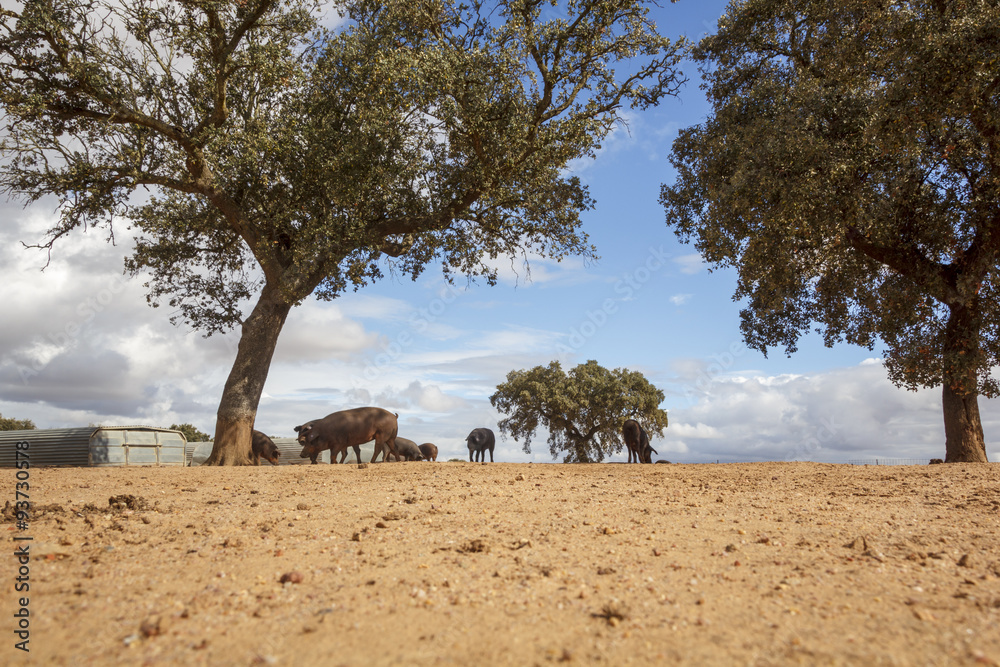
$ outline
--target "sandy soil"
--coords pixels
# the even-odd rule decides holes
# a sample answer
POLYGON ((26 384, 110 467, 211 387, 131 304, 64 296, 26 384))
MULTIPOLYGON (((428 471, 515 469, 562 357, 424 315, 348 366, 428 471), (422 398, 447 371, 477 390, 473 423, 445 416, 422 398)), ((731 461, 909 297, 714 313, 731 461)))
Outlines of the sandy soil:
MULTIPOLYGON (((803 463, 708 465, 564 465, 409 463, 210 469, 201 468, 31 469, 33 516, 25 532, 5 518, 4 533, 11 554, 15 536, 30 536, 30 654, 14 650, 16 559, 5 559, 0 658, 5 664, 416 665, 680 664, 689 665, 1000 665, 1000 464, 858 467, 803 463)), ((14 470, 8 471, 8 497, 14 497, 14 470)))

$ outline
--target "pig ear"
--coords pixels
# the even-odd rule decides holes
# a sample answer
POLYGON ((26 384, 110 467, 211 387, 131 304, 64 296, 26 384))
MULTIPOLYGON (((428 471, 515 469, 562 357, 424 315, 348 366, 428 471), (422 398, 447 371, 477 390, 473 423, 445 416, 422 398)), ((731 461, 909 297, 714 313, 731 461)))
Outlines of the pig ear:
POLYGON ((299 432, 302 427, 301 425, 297 425, 299 426, 295 426, 293 430, 296 432, 299 432))

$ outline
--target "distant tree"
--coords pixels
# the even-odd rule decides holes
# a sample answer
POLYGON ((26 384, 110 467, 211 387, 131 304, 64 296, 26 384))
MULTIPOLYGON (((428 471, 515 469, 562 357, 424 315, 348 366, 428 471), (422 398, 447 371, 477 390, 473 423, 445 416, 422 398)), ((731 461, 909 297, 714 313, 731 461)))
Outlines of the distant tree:
POLYGON ((125 217, 140 234, 128 270, 149 277, 149 303, 165 302, 186 322, 209 333, 241 327, 241 341, 219 405, 210 465, 248 465, 251 430, 280 331, 291 308, 313 294, 326 300, 379 279, 387 269, 416 278, 428 263, 440 261, 445 273, 496 278, 493 258, 531 253, 554 258, 595 253, 580 228, 580 212, 594 206, 586 187, 566 170, 571 160, 593 155, 627 107, 645 108, 676 92, 682 81, 676 68, 685 45, 659 35, 642 0, 574 0, 558 7, 544 0, 459 1, 351 0, 333 5, 351 20, 336 34, 316 30, 315 16, 324 3, 292 0, 116 0, 23 0, 0 10, 0 151, 9 161, 0 170, 0 191, 29 201, 58 197, 60 218, 44 247, 78 227, 125 217), (245 317, 242 305, 255 297, 257 303, 245 317))
POLYGON ((4 418, 0 413, 0 431, 29 430, 33 430, 37 428, 31 419, 27 419, 4 418))
POLYGON ((168 427, 172 430, 180 431, 185 437, 188 442, 203 442, 211 440, 211 436, 208 434, 201 431, 191 424, 186 423, 179 425, 175 424, 168 427))
POLYGON ((681 131, 670 156, 678 178, 660 194, 669 223, 683 240, 692 240, 708 262, 738 270, 736 298, 744 301, 741 329, 748 345, 765 353, 773 345, 794 353, 799 335, 819 323, 827 345, 843 341, 871 348, 881 343, 890 381, 909 389, 942 385, 947 461, 987 461, 977 396, 995 396, 1000 388, 990 371, 1000 363, 1000 50, 1000 15, 995 2, 750 0, 732 3, 719 22, 719 33, 704 38, 696 49, 713 111, 704 123, 681 131))
POLYGON ((531 454, 531 438, 540 425, 548 430, 550 452, 554 459, 565 453, 564 462, 602 462, 606 457, 622 450, 621 428, 626 419, 635 418, 644 426, 649 434, 661 436, 668 423, 668 414, 657 406, 664 400, 664 393, 648 382, 641 373, 621 368, 609 371, 592 360, 565 373, 558 361, 526 370, 509 372, 505 383, 500 384, 490 400, 495 408, 508 416, 497 422, 502 434, 509 435, 516 441, 524 439, 523 452, 531 454))

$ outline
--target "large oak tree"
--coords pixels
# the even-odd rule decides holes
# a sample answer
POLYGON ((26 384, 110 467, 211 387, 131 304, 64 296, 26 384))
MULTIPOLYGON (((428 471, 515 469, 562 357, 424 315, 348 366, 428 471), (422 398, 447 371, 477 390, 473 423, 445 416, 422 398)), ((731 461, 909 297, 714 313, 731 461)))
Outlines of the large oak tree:
POLYGON ((328 300, 380 278, 387 268, 416 277, 429 262, 440 261, 445 273, 496 278, 488 260, 528 252, 557 258, 570 254, 592 255, 578 216, 594 204, 580 181, 565 171, 570 160, 592 155, 628 106, 643 108, 676 91, 681 82, 676 66, 684 46, 658 35, 645 3, 635 0, 571 0, 561 7, 545 1, 358 0, 327 8, 344 11, 348 22, 334 33, 317 29, 318 2, 279 0, 24 0, 17 9, 3 9, 0 39, 0 102, 4 109, 0 190, 32 202, 51 195, 59 198, 59 223, 41 245, 50 245, 76 227, 125 219, 139 235, 128 270, 149 276, 149 301, 169 304, 186 323, 210 333, 240 326, 242 339, 218 409, 211 464, 249 464, 250 435, 276 341, 290 309, 312 294, 328 300))
POLYGON ((778 345, 793 353, 799 335, 818 323, 828 346, 842 340, 871 348, 881 344, 890 380, 907 388, 942 386, 947 461, 987 461, 977 397, 999 393, 991 371, 1000 361, 1000 304, 997 269, 1000 247, 1000 6, 995 2, 868 0, 749 0, 731 3, 716 33, 703 39, 696 51, 713 111, 704 123, 682 131, 671 152, 678 179, 661 191, 668 222, 683 240, 691 240, 709 262, 738 269, 737 299, 745 299, 741 328, 749 345, 762 351, 778 345))
POLYGON ((639 372, 621 368, 609 370, 591 360, 565 372, 558 361, 525 370, 511 371, 490 398, 492 405, 507 416, 498 422, 499 431, 517 441, 523 439, 523 452, 530 454, 532 437, 540 425, 548 431, 549 448, 554 460, 564 453, 564 462, 588 463, 602 461, 608 456, 621 451, 624 445, 621 436, 623 423, 630 418, 636 418, 650 435, 662 436, 668 424, 668 413, 658 407, 665 396, 639 372))

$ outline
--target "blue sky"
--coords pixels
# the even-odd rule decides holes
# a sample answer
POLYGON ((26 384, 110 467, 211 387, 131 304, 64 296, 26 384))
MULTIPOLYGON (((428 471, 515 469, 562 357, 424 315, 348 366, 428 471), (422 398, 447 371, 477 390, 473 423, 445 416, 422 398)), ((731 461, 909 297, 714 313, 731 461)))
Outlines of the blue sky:
MULTIPOLYGON (((657 200, 661 184, 674 180, 667 156, 678 129, 700 122, 708 111, 695 69, 686 63, 689 82, 678 97, 645 112, 628 112, 628 128, 619 128, 605 142, 596 160, 574 163, 573 169, 588 185, 598 207, 584 215, 584 226, 601 257, 598 262, 531 260, 530 278, 521 258, 500 263, 501 283, 447 286, 433 266, 415 282, 393 277, 327 304, 312 299, 294 310, 281 336, 256 425, 272 435, 292 436, 292 426, 350 406, 379 405, 400 413, 400 436, 437 443, 444 458, 467 456, 463 439, 473 427, 494 427, 499 417, 487 400, 509 371, 560 360, 565 369, 593 358, 606 367, 638 370, 665 392, 671 424, 663 438, 652 441, 661 459, 684 462, 798 459, 837 462, 873 458, 931 458, 945 455, 939 389, 910 393, 890 385, 876 351, 843 345, 826 349, 817 335, 805 336, 791 359, 777 348, 767 358, 742 346, 732 271, 709 271, 691 246, 678 243, 657 200)), ((106 244, 100 230, 77 234, 57 246, 50 267, 40 273, 45 257, 20 245, 37 241, 53 221, 51 204, 24 209, 11 202, 0 205, 4 281, 0 293, 12 317, 0 324, 0 414, 33 419, 40 428, 100 423, 165 425, 188 421, 211 434, 218 400, 234 354, 235 336, 205 338, 168 324, 169 310, 148 308, 140 281, 121 278, 122 261, 131 244, 119 234, 117 247, 106 244)), ((697 38, 713 28, 726 2, 681 2, 653 10, 662 33, 697 38)), ((498 438, 497 459, 508 461, 552 461, 543 433, 537 433, 529 455, 515 442, 498 438)), ((996 401, 980 400, 990 460, 999 456, 1000 410, 996 401)))

